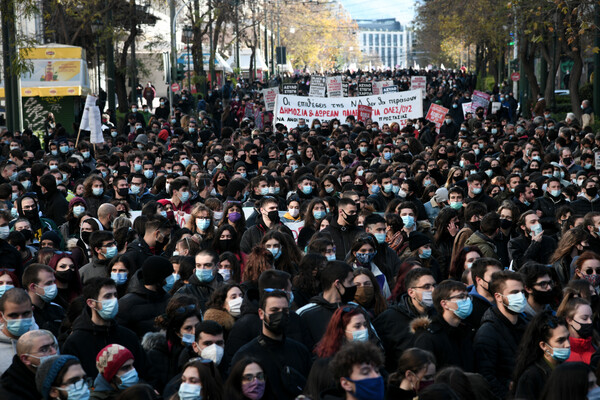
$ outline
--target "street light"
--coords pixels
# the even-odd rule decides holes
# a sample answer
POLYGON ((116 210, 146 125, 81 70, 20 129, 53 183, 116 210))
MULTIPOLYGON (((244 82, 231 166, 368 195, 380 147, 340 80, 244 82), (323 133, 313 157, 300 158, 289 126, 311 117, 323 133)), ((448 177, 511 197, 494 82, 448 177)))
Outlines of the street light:
POLYGON ((101 90, 100 77, 100 44, 99 33, 103 30, 104 25, 101 19, 97 18, 92 22, 91 27, 92 32, 96 38, 96 45, 97 67, 97 80, 98 88, 97 94, 99 95, 101 90))
POLYGON ((190 64, 191 50, 189 45, 193 37, 193 30, 191 26, 185 26, 182 31, 182 36, 187 47, 187 62, 188 84, 188 89, 191 94, 191 83, 190 64))

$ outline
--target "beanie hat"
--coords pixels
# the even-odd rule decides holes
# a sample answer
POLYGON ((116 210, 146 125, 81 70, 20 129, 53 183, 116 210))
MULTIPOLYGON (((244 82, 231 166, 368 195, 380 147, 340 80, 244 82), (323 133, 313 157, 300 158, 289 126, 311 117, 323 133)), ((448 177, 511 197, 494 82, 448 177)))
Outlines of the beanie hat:
POLYGON ((72 208, 75 204, 79 203, 83 204, 87 209, 87 203, 84 198, 75 196, 77 197, 72 198, 69 203, 69 208, 72 208))
POLYGON ((163 129, 159 132, 158 137, 158 138, 164 141, 168 141, 167 140, 169 136, 169 132, 165 129, 163 129))
POLYGON ((96 366, 99 373, 105 378, 107 382, 111 382, 114 377, 125 362, 130 359, 134 359, 133 354, 124 346, 117 344, 110 344, 103 348, 98 354, 96 358, 96 366))
POLYGON ((164 279, 173 273, 173 267, 171 262, 167 258, 160 256, 151 256, 145 260, 142 266, 142 275, 144 283, 149 285, 162 283, 164 279))
POLYGON ((172 202, 168 199, 161 199, 156 201, 163 206, 163 207, 167 205, 172 205, 172 202))
POLYGON ((43 233, 40 239, 40 242, 44 240, 51 240, 57 248, 58 247, 60 246, 61 240, 57 233, 53 231, 48 231, 44 233, 43 233))
POLYGON ((37 389, 44 400, 49 400, 49 392, 54 381, 67 361, 72 360, 78 360, 78 358, 71 355, 56 355, 50 357, 43 361, 37 369, 35 379, 37 389))
POLYGON ((415 231, 410 234, 409 239, 409 246, 411 251, 413 251, 427 244, 431 244, 431 239, 426 235, 422 233, 415 231))
POLYGON ((144 145, 147 145, 148 143, 148 138, 146 134, 140 134, 136 137, 135 141, 136 143, 140 143, 144 145))

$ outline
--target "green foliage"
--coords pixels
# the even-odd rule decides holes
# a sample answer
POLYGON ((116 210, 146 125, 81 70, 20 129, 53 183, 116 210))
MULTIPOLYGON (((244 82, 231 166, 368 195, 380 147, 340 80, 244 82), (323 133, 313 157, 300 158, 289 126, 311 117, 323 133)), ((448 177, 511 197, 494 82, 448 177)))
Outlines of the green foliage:
POLYGON ((589 83, 585 84, 579 88, 579 93, 582 100, 586 99, 592 101, 593 97, 593 85, 592 83, 589 83))

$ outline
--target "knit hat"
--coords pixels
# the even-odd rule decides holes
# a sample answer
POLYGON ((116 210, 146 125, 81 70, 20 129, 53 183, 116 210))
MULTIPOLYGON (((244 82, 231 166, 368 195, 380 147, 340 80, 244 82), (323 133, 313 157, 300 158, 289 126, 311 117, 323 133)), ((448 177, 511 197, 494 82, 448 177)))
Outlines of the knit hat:
POLYGON ((76 203, 80 203, 84 205, 87 209, 87 203, 84 198, 80 197, 75 197, 71 199, 69 203, 69 208, 72 208, 76 203))
POLYGON ((96 366, 99 373, 105 378, 107 382, 111 382, 114 377, 125 362, 130 359, 134 359, 133 354, 124 346, 117 344, 110 344, 103 348, 98 354, 96 358, 96 366))
POLYGON ((156 201, 163 206, 163 207, 167 205, 172 205, 172 202, 168 199, 161 199, 156 201))
POLYGON ((422 233, 415 231, 410 234, 409 239, 409 246, 411 251, 413 251, 427 244, 431 244, 431 239, 426 235, 422 233))
POLYGON ((135 141, 136 143, 140 143, 144 145, 147 145, 148 143, 148 138, 146 134, 140 134, 136 137, 135 141))
POLYGON ((35 379, 37 389, 44 400, 49 400, 49 392, 54 381, 67 361, 72 360, 78 360, 78 358, 71 355, 55 355, 44 360, 37 369, 35 379))
POLYGON ((173 267, 171 262, 167 258, 160 256, 151 256, 145 260, 142 266, 142 275, 144 283, 149 285, 162 283, 164 279, 173 273, 173 267))
POLYGON ((40 239, 40 242, 44 240, 50 240, 55 244, 53 245, 57 248, 60 246, 61 240, 57 233, 53 231, 48 231, 44 233, 43 233, 40 239))
POLYGON ((158 138, 164 141, 167 141, 169 134, 168 130, 164 129, 163 129, 159 132, 158 137, 158 138))
POLYGON ((448 189, 444 187, 441 187, 437 189, 434 196, 435 200, 437 203, 441 203, 447 201, 448 201, 448 189))

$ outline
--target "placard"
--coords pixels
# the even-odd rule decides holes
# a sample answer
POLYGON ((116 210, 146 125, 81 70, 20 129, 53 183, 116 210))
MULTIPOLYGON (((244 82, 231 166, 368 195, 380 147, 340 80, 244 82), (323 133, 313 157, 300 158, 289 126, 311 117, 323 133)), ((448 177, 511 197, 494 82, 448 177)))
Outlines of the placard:
POLYGON ((327 96, 330 97, 343 97, 342 78, 341 76, 334 76, 332 77, 327 77, 327 96))
POLYGON ((595 155, 595 168, 596 170, 600 170, 600 152, 596 151, 594 155, 595 155))
POLYGON ((357 120, 362 122, 366 122, 369 119, 371 119, 372 113, 372 107, 360 104, 358 106, 358 111, 357 120))
POLYGON ((467 102, 469 103, 462 103, 463 116, 466 118, 467 113, 473 113, 472 107, 473 103, 471 102, 467 102))
POLYGON ((326 78, 322 76, 312 76, 310 82, 309 97, 325 97, 326 91, 326 78))
POLYGON ((296 83, 283 83, 282 86, 282 94, 287 95, 297 95, 298 93, 298 84, 296 83))
POLYGON ((499 102, 492 102, 492 106, 491 111, 492 114, 496 114, 501 108, 501 103, 499 102))
POLYGON ((272 87, 270 88, 264 89, 262 90, 263 96, 263 100, 265 104, 265 107, 266 111, 273 111, 275 103, 276 97, 279 93, 279 87, 272 87))
POLYGON ((400 92, 399 91, 398 86, 394 85, 390 85, 392 86, 387 86, 382 88, 382 90, 383 94, 390 93, 400 92))
POLYGON ((373 87, 372 82, 359 82, 358 85, 358 96, 368 96, 373 95, 373 87))
POLYGON ((441 127, 444 120, 446 114, 448 113, 449 109, 437 104, 432 103, 428 111, 426 118, 427 120, 435 123, 436 127, 436 131, 439 133, 441 127))
POLYGON ((343 93, 343 97, 348 97, 349 95, 349 86, 348 82, 343 82, 342 85, 343 93))
POLYGON ((484 111, 484 116, 488 115, 487 114, 491 96, 489 94, 479 91, 475 90, 473 93, 472 98, 472 109, 474 113, 478 107, 482 107, 484 111))
POLYGON ((412 76, 411 79, 411 90, 415 90, 418 89, 422 90, 423 96, 425 96, 426 92, 426 90, 427 80, 425 76, 412 76))
POLYGON ((358 116, 358 105, 364 105, 372 107, 372 122, 378 122, 381 127, 385 123, 397 122, 402 127, 406 126, 406 119, 415 119, 423 117, 422 94, 420 90, 412 90, 374 96, 339 98, 318 98, 283 95, 277 95, 273 124, 280 123, 291 129, 297 126, 298 120, 302 118, 310 125, 313 119, 318 119, 322 122, 334 119, 344 120, 349 115, 358 116))

